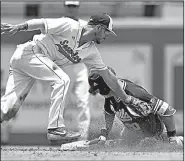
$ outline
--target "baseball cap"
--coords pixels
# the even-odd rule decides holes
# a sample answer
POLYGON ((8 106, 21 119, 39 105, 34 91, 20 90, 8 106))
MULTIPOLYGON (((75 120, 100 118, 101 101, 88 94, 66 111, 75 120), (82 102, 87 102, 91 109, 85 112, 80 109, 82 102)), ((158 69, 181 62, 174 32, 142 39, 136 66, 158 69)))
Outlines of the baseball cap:
POLYGON ((79 7, 80 6, 80 2, 78 1, 65 1, 64 4, 66 6, 75 6, 79 7))
POLYGON ((88 24, 92 24, 96 25, 101 24, 107 27, 106 29, 110 32, 111 32, 112 35, 117 36, 115 32, 113 30, 113 23, 112 19, 108 14, 104 13, 103 14, 99 14, 91 16, 89 20, 88 24))

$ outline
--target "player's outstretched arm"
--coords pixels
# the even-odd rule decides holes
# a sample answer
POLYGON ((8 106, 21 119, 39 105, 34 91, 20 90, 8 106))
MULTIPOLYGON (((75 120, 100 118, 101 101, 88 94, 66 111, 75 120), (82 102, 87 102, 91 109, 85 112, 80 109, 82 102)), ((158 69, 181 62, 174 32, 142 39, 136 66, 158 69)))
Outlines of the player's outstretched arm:
POLYGON ((1 23, 1 34, 5 34, 12 35, 16 34, 17 32, 24 31, 31 31, 41 29, 39 30, 44 30, 45 26, 44 19, 32 19, 20 24, 14 25, 6 23, 1 23))
POLYGON ((115 113, 111 110, 110 99, 112 98, 107 98, 105 99, 104 110, 105 126, 105 127, 101 129, 101 136, 103 136, 107 139, 108 136, 112 128, 115 116, 115 113))
POLYGON ((111 99, 107 98, 105 100, 104 108, 104 112, 105 124, 103 128, 102 127, 100 135, 99 137, 94 139, 90 141, 90 144, 98 144, 96 143, 104 144, 107 139, 108 136, 112 128, 115 116, 114 112, 112 110, 111 112, 110 104, 110 100, 111 99))
POLYGON ((113 91, 114 95, 121 99, 124 102, 129 103, 131 100, 130 96, 126 94, 124 90, 123 90, 121 85, 117 77, 111 72, 107 69, 103 70, 97 70, 97 71, 103 78, 106 83, 111 89, 113 91))

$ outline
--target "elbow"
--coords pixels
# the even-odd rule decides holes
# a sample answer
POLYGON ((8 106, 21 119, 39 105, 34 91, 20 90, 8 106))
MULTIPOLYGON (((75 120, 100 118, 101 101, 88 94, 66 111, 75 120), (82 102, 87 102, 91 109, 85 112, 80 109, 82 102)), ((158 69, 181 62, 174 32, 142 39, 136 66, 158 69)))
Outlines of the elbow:
POLYGON ((97 69, 93 71, 93 72, 97 73, 104 78, 108 76, 109 72, 108 69, 99 70, 97 69))

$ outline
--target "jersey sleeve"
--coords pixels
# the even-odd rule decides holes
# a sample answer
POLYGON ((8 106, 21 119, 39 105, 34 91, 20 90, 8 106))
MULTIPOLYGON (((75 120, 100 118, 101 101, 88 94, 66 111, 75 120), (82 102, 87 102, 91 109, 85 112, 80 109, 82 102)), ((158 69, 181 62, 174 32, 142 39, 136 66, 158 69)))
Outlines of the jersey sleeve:
POLYGON ((67 22, 67 18, 46 18, 45 20, 44 18, 45 30, 43 32, 46 34, 50 34, 61 35, 65 36, 66 34, 70 32, 71 26, 71 24, 68 20, 67 22))
POLYGON ((110 102, 112 97, 110 98, 105 98, 104 109, 105 112, 112 115, 113 113, 114 115, 114 113, 111 108, 111 103, 110 102))
POLYGON ((126 79, 123 80, 126 82, 125 91, 127 94, 132 96, 141 100, 149 103, 154 96, 153 96, 147 92, 144 88, 138 85, 137 85, 131 81, 130 81, 126 79))
POLYGON ((82 58, 82 62, 86 65, 89 70, 89 71, 98 70, 103 70, 107 69, 107 67, 104 63, 100 54, 94 43, 92 43, 87 52, 83 53, 88 56, 82 56, 83 60, 82 58))
POLYGON ((82 19, 79 19, 78 21, 80 24, 80 26, 84 26, 87 25, 88 22, 82 19))

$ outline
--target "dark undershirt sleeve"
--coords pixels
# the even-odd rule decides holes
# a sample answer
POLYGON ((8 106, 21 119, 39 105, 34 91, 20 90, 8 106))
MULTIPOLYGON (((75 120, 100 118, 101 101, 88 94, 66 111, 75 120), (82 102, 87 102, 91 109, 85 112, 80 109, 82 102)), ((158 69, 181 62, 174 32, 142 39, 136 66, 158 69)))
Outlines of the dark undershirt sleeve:
POLYGON ((111 98, 105 98, 104 111, 109 114, 114 114, 114 113, 111 108, 111 102, 110 102, 113 97, 109 97, 111 98))

